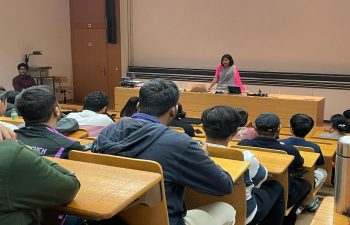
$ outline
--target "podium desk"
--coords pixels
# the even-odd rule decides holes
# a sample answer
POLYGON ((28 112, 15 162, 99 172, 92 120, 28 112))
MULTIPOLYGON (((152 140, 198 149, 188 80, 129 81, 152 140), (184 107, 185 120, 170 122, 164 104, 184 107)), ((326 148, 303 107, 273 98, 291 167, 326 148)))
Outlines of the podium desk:
POLYGON ((96 220, 106 219, 110 218, 122 210, 137 204, 145 204, 152 207, 161 201, 161 188, 160 190, 161 174, 156 173, 103 165, 56 158, 46 157, 50 160, 60 165, 70 171, 74 171, 81 184, 81 187, 74 200, 66 205, 55 207, 49 211, 51 215, 50 219, 57 218, 57 213, 60 212, 76 215, 85 218, 96 220), (52 214, 52 212, 56 212, 55 218, 52 214), (146 193, 149 196, 145 197, 146 193))
MULTIPOLYGON (((270 94, 269 97, 257 97, 241 95, 218 94, 204 93, 181 92, 179 101, 182 105, 184 110, 187 114, 188 117, 201 118, 201 114, 206 109, 218 105, 227 105, 236 108, 244 108, 249 114, 249 120, 254 121, 256 117, 265 112, 272 112, 279 116, 282 125, 289 125, 290 118, 295 114, 300 113, 306 114, 313 118, 316 126, 323 126, 325 102, 325 98, 316 96, 283 95, 281 94, 270 94)), ((127 88, 115 87, 115 110, 121 110, 124 106, 130 97, 139 96, 139 88, 127 88)))
POLYGON ((311 225, 345 225, 350 224, 350 219, 335 212, 334 209, 334 197, 326 197, 322 202, 313 219, 311 225))

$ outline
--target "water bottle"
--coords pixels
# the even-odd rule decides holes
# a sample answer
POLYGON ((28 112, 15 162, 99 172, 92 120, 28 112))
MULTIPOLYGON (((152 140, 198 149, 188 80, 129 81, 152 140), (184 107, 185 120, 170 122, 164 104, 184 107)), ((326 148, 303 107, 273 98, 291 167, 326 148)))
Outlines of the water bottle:
POLYGON ((18 115, 15 108, 13 108, 11 114, 11 119, 13 120, 17 120, 18 119, 18 115))

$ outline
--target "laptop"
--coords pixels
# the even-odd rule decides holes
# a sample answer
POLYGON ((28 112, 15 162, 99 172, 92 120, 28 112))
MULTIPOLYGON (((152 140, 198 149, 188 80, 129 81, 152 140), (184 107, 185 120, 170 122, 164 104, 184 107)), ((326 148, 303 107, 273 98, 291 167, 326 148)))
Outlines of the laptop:
POLYGON ((238 95, 242 94, 241 93, 241 88, 237 86, 228 86, 228 90, 229 94, 238 95))
POLYGON ((206 85, 204 84, 188 84, 189 90, 191 92, 207 92, 206 85))

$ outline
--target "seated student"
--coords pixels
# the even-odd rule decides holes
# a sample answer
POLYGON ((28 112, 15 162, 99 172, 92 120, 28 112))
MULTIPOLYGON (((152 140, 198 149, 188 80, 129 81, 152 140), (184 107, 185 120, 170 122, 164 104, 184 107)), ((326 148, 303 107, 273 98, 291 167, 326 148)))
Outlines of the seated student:
MULTIPOLYGON (((7 106, 7 96, 5 91, 1 90, 0 91, 0 116, 3 116, 6 110, 7 106)), ((0 124, 9 128, 12 130, 18 129, 18 127, 12 124, 0 121, 0 124)))
POLYGON ((80 143, 63 135, 54 129, 61 116, 60 108, 56 99, 55 95, 48 86, 43 85, 29 88, 23 91, 16 97, 16 101, 15 103, 16 107, 23 117, 25 123, 25 127, 15 130, 18 140, 21 140, 24 144, 28 145, 33 149, 38 151, 43 155, 58 158, 68 158, 68 154, 70 150, 84 150, 80 143))
POLYGON ((133 114, 131 118, 127 117, 122 118, 122 120, 103 129, 97 140, 97 152, 104 154, 108 154, 141 159, 153 160, 159 163, 162 167, 164 174, 164 182, 170 225, 207 224, 205 225, 218 224, 234 224, 235 218, 235 210, 229 204, 220 202, 211 204, 203 208, 187 211, 183 200, 185 187, 189 187, 200 193, 217 196, 227 195, 231 193, 233 189, 233 182, 229 174, 223 170, 210 159, 202 148, 186 134, 180 133, 167 127, 170 122, 177 114, 177 105, 180 93, 178 87, 171 81, 160 79, 155 79, 149 81, 142 86, 139 92, 140 100, 138 106, 139 113, 133 114))
POLYGON ((350 131, 350 109, 346 110, 343 112, 344 117, 345 115, 346 121, 346 125, 347 123, 346 129, 347 127, 346 133, 349 133, 350 131))
POLYGON ((29 148, 22 143, 11 140, 0 141, 0 162, 1 166, 0 181, 0 199, 2 199, 0 207, 0 224, 27 224, 40 225, 40 223, 33 213, 34 209, 44 209, 66 204, 73 200, 80 188, 80 184, 76 176, 71 172, 57 164, 43 157, 36 151, 29 148))
MULTIPOLYGON (((279 118, 275 114, 271 113, 265 113, 258 116, 255 121, 254 128, 258 132, 258 137, 251 140, 241 140, 238 145, 246 146, 259 147, 280 150, 287 152, 289 154, 294 156, 294 159, 289 168, 289 172, 292 176, 296 174, 296 169, 303 166, 304 160, 297 149, 291 145, 282 144, 278 142, 276 138, 279 134, 281 127, 279 118)), ((289 177, 288 199, 287 208, 293 206, 292 210, 287 217, 285 217, 283 224, 295 224, 296 218, 297 217, 296 212, 299 207, 303 201, 309 193, 311 189, 311 184, 307 180, 296 178, 289 177)))
MULTIPOLYGON (((15 91, 8 91, 6 92, 7 96, 7 108, 5 113, 4 114, 5 117, 11 117, 12 109, 15 108, 14 101, 15 103, 15 97, 21 92, 15 91)), ((20 116, 18 112, 17 111, 16 109, 17 114, 20 116)))
MULTIPOLYGON (((249 162, 250 166, 245 172, 246 194, 247 205, 246 224, 253 225, 257 224, 262 225, 264 224, 269 225, 281 225, 284 218, 285 206, 283 186, 279 182, 271 180, 264 182, 266 180, 268 173, 267 169, 263 167, 250 151, 244 151, 244 161, 249 162)), ((202 115, 203 130, 205 131, 207 144, 220 147, 227 147, 228 143, 236 133, 239 123, 241 122, 239 114, 232 108, 228 106, 215 106, 204 111, 202 115)))
POLYGON ((120 117, 122 118, 123 117, 130 117, 135 113, 137 112, 137 108, 136 107, 139 101, 139 97, 131 97, 127 102, 125 106, 123 108, 120 113, 120 117))
POLYGON ((257 132, 255 131, 253 127, 245 127, 246 123, 247 125, 248 117, 248 113, 246 110, 239 108, 237 108, 235 109, 240 116, 240 120, 238 129, 236 135, 232 138, 235 139, 252 139, 256 137, 257 136, 257 132))
POLYGON ((180 127, 184 129, 185 133, 189 135, 190 137, 194 137, 195 136, 194 129, 192 125, 188 123, 182 122, 181 119, 185 117, 186 113, 186 112, 183 111, 182 106, 179 102, 178 104, 178 111, 176 117, 170 122, 169 126, 176 127, 180 127))
POLYGON ((27 73, 29 69, 28 65, 24 63, 19 63, 21 64, 18 64, 17 68, 20 74, 13 78, 12 83, 14 90, 20 92, 25 89, 36 85, 34 78, 27 74, 27 73))
POLYGON ((338 139, 341 137, 346 136, 346 133, 348 129, 347 121, 345 116, 341 114, 336 114, 331 117, 331 128, 329 129, 329 133, 323 133, 318 136, 320 137, 327 138, 331 138, 338 139))
POLYGON ((109 98, 104 92, 96 91, 91 93, 85 98, 85 102, 83 112, 68 113, 67 118, 72 118, 78 121, 79 127, 85 129, 89 130, 89 136, 97 137, 101 130, 114 122, 110 117, 105 114, 107 111, 107 107, 109 103, 109 98))
MULTIPOLYGON (((304 114, 294 114, 290 120, 291 132, 294 136, 287 139, 283 139, 279 141, 291 145, 309 147, 313 148, 315 152, 321 154, 316 162, 316 166, 324 165, 324 158, 320 146, 314 143, 305 140, 305 136, 310 132, 314 125, 314 120, 310 117, 304 114)), ((317 168, 315 171, 315 183, 314 188, 316 188, 323 184, 327 176, 327 172, 321 168, 317 168)), ((318 206, 317 204, 318 198, 316 197, 304 202, 308 207, 309 211, 314 211, 318 206)))

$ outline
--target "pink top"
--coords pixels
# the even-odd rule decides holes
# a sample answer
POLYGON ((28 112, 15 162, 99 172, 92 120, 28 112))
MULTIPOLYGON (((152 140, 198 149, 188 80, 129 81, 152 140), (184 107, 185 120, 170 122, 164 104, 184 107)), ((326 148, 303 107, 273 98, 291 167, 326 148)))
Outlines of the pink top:
MULTIPOLYGON (((236 66, 234 66, 235 80, 235 85, 240 87, 242 91, 245 91, 246 90, 242 84, 238 70, 236 66)), ((220 64, 217 68, 215 75, 215 77, 219 77, 219 72, 225 68, 221 65, 220 64)))
POLYGON ((256 137, 257 136, 257 132, 255 131, 253 127, 239 127, 237 131, 237 134, 232 138, 235 139, 241 139, 239 140, 246 139, 250 139, 250 140, 256 137))

